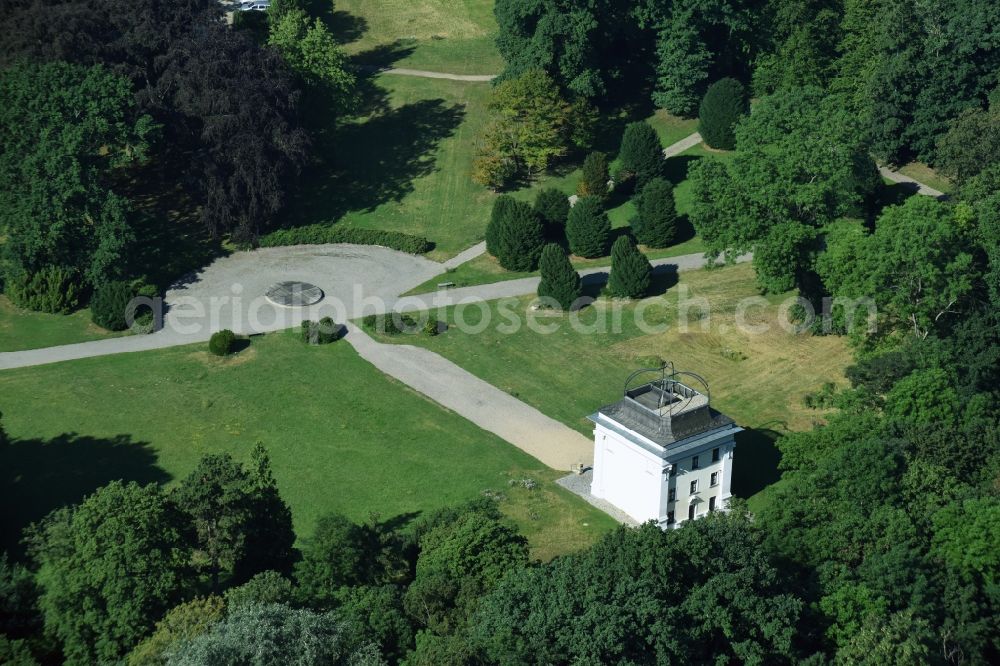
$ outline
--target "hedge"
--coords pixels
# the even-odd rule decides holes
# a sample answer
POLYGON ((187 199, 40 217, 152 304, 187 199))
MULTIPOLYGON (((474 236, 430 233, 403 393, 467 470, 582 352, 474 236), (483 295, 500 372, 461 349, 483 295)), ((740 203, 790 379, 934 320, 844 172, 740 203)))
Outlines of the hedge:
POLYGON ((262 236, 259 241, 260 247, 272 247, 309 244, 343 243, 362 245, 376 245, 412 254, 424 254, 434 248, 434 243, 425 238, 399 232, 383 230, 351 228, 325 224, 315 224, 293 228, 277 230, 262 236))

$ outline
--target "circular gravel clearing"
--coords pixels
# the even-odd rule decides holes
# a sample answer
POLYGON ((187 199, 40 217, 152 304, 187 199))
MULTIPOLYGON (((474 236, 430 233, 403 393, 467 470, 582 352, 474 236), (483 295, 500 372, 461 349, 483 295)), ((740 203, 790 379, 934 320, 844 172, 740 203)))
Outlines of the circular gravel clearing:
POLYGON ((309 283, 289 281, 272 285, 266 292, 266 298, 277 305, 288 307, 303 307, 312 305, 323 299, 324 295, 322 289, 309 283))

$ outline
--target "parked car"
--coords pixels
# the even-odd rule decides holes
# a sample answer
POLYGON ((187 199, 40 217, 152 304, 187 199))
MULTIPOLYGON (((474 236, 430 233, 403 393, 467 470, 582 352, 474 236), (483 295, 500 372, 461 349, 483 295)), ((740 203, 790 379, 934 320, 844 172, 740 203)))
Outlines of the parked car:
POLYGON ((240 4, 240 11, 267 11, 270 6, 269 0, 243 0, 240 4))

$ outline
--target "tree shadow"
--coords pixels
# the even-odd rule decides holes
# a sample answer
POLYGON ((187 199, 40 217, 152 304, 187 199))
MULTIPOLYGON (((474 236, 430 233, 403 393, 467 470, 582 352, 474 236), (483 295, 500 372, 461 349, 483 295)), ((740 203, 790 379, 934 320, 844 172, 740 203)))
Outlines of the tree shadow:
POLYGON ((781 456, 780 452, 775 443, 782 433, 771 429, 746 428, 743 432, 736 434, 736 451, 732 481, 732 494, 742 498, 748 498, 779 480, 781 475, 778 466, 781 456))
POLYGON ((651 284, 648 296, 657 296, 665 294, 671 288, 678 284, 679 278, 677 266, 672 264, 666 264, 653 267, 651 284))
POLYGON ((168 155, 130 171, 122 184, 122 193, 131 201, 134 211, 131 220, 138 241, 132 249, 129 259, 130 273, 143 276, 162 293, 173 284, 179 276, 190 274, 226 253, 219 238, 214 238, 200 219, 197 204, 184 184, 183 174, 190 156, 186 154, 168 155))
POLYGON ((157 454, 149 443, 133 441, 129 435, 100 438, 64 433, 49 440, 31 439, 15 439, 0 447, 0 505, 4 506, 0 526, 0 547, 14 555, 22 554, 21 538, 23 529, 59 508, 77 503, 97 489, 114 480, 135 481, 142 484, 168 482, 171 477, 157 465, 157 454))
POLYGON ((353 55, 350 60, 354 66, 364 71, 380 70, 390 68, 397 62, 411 55, 415 49, 414 44, 399 40, 389 43, 379 45, 353 55))
POLYGON ((348 123, 334 132, 336 147, 332 155, 303 177, 299 194, 286 218, 301 224, 335 221, 349 211, 370 211, 387 202, 401 200, 414 190, 413 181, 436 170, 435 150, 441 140, 451 136, 463 120, 466 110, 460 105, 448 106, 441 98, 414 102, 395 109, 386 109, 361 122, 348 123))
MULTIPOLYGON (((324 20, 334 39, 338 44, 343 45, 359 40, 368 29, 368 23, 365 18, 351 14, 345 11, 333 9, 332 13, 325 16, 324 20)), ((329 3, 315 0, 309 4, 318 5, 329 5, 329 3)))
POLYGON ((663 174, 666 179, 676 186, 687 178, 690 165, 701 158, 694 155, 678 155, 669 158, 664 161, 663 174))

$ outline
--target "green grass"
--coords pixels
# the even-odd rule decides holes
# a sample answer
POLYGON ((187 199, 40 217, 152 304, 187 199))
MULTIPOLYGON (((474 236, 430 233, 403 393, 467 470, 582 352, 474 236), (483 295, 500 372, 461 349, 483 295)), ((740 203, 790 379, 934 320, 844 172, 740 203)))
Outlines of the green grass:
POLYGON ((3 451, 4 543, 9 548, 22 526, 116 478, 171 484, 188 473, 203 454, 225 452, 245 460, 254 442, 262 441, 269 450, 281 492, 292 508, 297 534, 308 535, 322 512, 339 511, 358 521, 377 511, 384 518, 430 510, 478 496, 484 489, 495 489, 508 496, 502 506, 532 541, 534 556, 545 558, 586 546, 614 524, 611 519, 550 481, 560 475, 496 437, 381 374, 344 343, 318 347, 307 347, 289 332, 254 338, 251 346, 228 360, 212 357, 201 345, 120 355, 0 372, 4 426, 18 441, 3 451), (544 483, 535 491, 509 488, 507 481, 528 476, 544 483))
MULTIPOLYGON (((404 336, 390 340, 427 347, 585 435, 593 428, 585 416, 620 396, 623 382, 631 370, 657 364, 661 358, 675 362, 677 369, 697 372, 709 381, 714 406, 733 417, 748 432, 742 435, 736 485, 744 496, 752 496, 777 478, 773 438, 786 431, 805 429, 824 415, 804 406, 803 397, 829 381, 843 382, 843 370, 852 360, 844 339, 834 336, 818 337, 788 333, 776 324, 780 301, 788 295, 767 297, 768 307, 747 310, 748 321, 772 325, 767 333, 742 332, 734 326, 736 307, 740 299, 758 295, 750 264, 682 273, 676 287, 667 278, 659 288, 669 287, 665 299, 652 300, 647 314, 649 322, 676 324, 678 295, 687 290, 687 298, 706 298, 713 313, 703 329, 694 307, 687 331, 673 325, 664 333, 643 333, 630 315, 634 305, 624 306, 620 331, 615 332, 608 314, 613 301, 602 300, 579 314, 585 324, 605 322, 607 331, 588 334, 572 330, 564 317, 540 317, 541 322, 560 324, 558 332, 543 335, 524 327, 512 334, 496 331, 496 324, 505 321, 498 313, 499 302, 490 303, 491 325, 479 334, 464 334, 456 326, 438 337, 404 336)), ((479 308, 471 307, 462 314, 471 325, 480 322, 479 308)), ((518 299, 512 310, 523 314, 531 298, 518 299)))
MULTIPOLYGON (((679 155, 666 160, 665 172, 675 184, 675 198, 683 240, 671 247, 658 249, 642 248, 649 259, 659 259, 688 254, 704 252, 707 248, 703 241, 693 233, 688 220, 692 202, 692 184, 687 178, 687 171, 690 165, 701 158, 731 160, 733 153, 711 150, 699 144, 679 155)), ((502 268, 492 256, 484 255, 458 267, 444 275, 433 278, 411 290, 409 295, 435 291, 439 283, 452 282, 457 286, 469 286, 533 276, 538 272, 510 272, 502 268)), ((567 173, 541 178, 533 187, 515 192, 511 195, 522 201, 532 202, 539 188, 553 187, 567 194, 575 193, 581 174, 578 168, 567 173)), ((607 212, 614 229, 626 228, 636 212, 631 199, 612 195, 607 212)), ((653 116, 659 119, 661 124, 670 123, 683 129, 676 131, 682 137, 690 134, 690 127, 683 125, 697 121, 687 121, 659 112, 653 116)), ((610 265, 609 257, 590 259, 574 257, 573 264, 578 269, 610 265)))
MULTIPOLYGON (((522 272, 508 271, 500 266, 495 257, 488 254, 484 254, 454 269, 430 279, 409 291, 407 295, 437 291, 437 285, 443 282, 453 282, 455 287, 471 286, 535 276, 538 272, 522 272)), ((705 246, 699 237, 695 237, 667 248, 649 250, 643 246, 643 250, 650 259, 666 258, 705 251, 705 246)), ((576 270, 605 266, 609 265, 610 258, 586 259, 574 256, 572 262, 576 270)))
POLYGON ((343 44, 346 52, 357 57, 362 61, 383 58, 385 50, 394 54, 388 65, 461 74, 498 74, 505 66, 494 45, 497 29, 492 0, 335 0, 333 15, 324 7, 332 29, 343 44))
POLYGON ((698 128, 698 120, 694 118, 681 118, 661 109, 645 120, 657 131, 663 147, 667 147, 696 132, 698 128))
POLYGON ((946 177, 938 173, 931 167, 925 163, 914 161, 902 166, 897 171, 924 184, 943 193, 949 193, 953 191, 954 185, 952 181, 946 177))
POLYGON ((67 315, 49 314, 20 309, 13 305, 6 296, 0 295, 0 352, 15 351, 61 345, 120 336, 126 333, 107 331, 92 323, 89 309, 84 309, 67 315))
POLYGON ((352 227, 393 230, 426 237, 437 244, 430 257, 443 260, 482 239, 494 193, 472 182, 470 175, 475 139, 484 120, 489 84, 417 78, 385 74, 372 79, 367 87, 368 102, 375 111, 349 122, 323 140, 319 152, 322 162, 309 169, 285 218, 290 226, 334 221, 352 227))

